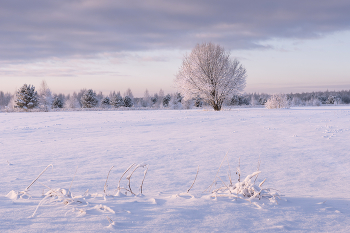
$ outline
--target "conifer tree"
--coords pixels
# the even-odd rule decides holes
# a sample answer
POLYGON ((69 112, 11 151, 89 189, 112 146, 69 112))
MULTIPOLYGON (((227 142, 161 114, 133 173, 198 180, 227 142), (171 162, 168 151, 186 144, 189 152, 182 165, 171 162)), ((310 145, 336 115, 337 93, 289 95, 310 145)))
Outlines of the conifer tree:
POLYGON ((83 108, 92 108, 97 106, 98 102, 98 100, 95 92, 91 89, 85 91, 82 97, 81 98, 81 103, 83 108))
POLYGON ((35 87, 31 85, 24 84, 21 88, 17 91, 15 99, 15 107, 25 109, 32 109, 38 105, 38 95, 36 91, 35 92, 35 87))
POLYGON ((125 96, 124 99, 124 106, 127 107, 132 107, 134 104, 132 98, 128 96, 125 96))
POLYGON ((107 95, 107 97, 103 98, 101 102, 101 106, 104 108, 108 107, 107 108, 110 106, 110 99, 107 95))
POLYGON ((167 94, 163 99, 163 107, 168 107, 170 102, 171 98, 170 94, 167 94))
POLYGON ((63 103, 62 99, 57 96, 56 95, 52 103, 52 107, 55 108, 63 108, 63 103))
POLYGON ((120 96, 120 92, 116 93, 116 94, 114 93, 112 94, 110 100, 110 105, 117 108, 123 106, 124 106, 124 101, 121 95, 120 96))

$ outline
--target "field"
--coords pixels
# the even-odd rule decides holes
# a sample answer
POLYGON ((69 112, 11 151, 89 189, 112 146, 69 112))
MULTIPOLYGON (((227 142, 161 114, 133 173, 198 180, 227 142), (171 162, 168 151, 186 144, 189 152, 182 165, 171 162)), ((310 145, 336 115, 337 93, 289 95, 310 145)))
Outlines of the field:
MULTIPOLYGON (((91 111, 59 112, 0 113, 0 232, 42 232, 55 231, 108 232, 112 231, 153 232, 272 232, 288 231, 311 232, 350 232, 350 106, 321 106, 273 110, 258 108, 245 108, 229 109, 219 112, 200 110, 91 111), (255 183, 260 184, 266 177, 263 187, 278 191, 279 197, 248 200, 244 197, 236 198, 229 195, 216 196, 210 192, 204 192, 212 183, 223 160, 216 182, 217 187, 228 187, 230 173, 235 184, 238 179, 236 172, 239 165, 242 179, 256 171, 258 167, 261 172, 255 183), (123 189, 117 194, 118 183, 125 170, 133 163, 149 166, 142 187, 142 196, 139 188, 147 166, 138 168, 130 179, 131 187, 136 196, 123 189), (21 194, 49 164, 52 164, 26 192, 21 194), (65 195, 60 189, 70 190, 73 196, 65 195), (196 176, 199 165, 199 173, 191 190, 187 193, 196 176), (62 194, 43 195, 51 190, 62 194)), ((129 188, 126 174, 121 180, 120 186, 129 188)))

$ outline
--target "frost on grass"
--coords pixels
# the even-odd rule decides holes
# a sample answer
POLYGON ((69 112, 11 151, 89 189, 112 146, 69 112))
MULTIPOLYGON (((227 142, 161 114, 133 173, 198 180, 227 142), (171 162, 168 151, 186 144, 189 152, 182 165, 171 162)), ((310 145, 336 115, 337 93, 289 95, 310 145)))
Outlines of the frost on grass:
MULTIPOLYGON (((208 192, 210 193, 201 197, 208 199, 220 197, 228 198, 241 199, 245 200, 252 204, 256 205, 257 207, 261 208, 256 202, 262 199, 267 199, 271 202, 278 204, 277 199, 280 199, 280 196, 277 190, 270 188, 264 188, 262 187, 266 180, 267 179, 262 180, 258 185, 257 179, 261 171, 259 170, 260 166, 260 161, 259 159, 257 170, 249 175, 247 175, 242 181, 241 177, 240 162, 239 163, 236 174, 238 177, 238 182, 234 183, 232 180, 230 165, 226 154, 222 161, 213 181, 211 184, 203 193, 208 192), (227 178, 221 177, 219 174, 225 161, 227 161, 227 178)), ((180 193, 170 196, 173 198, 177 198, 179 197, 187 199, 193 199, 196 197, 189 192, 193 187, 196 181, 199 171, 199 166, 198 166, 196 175, 194 180, 192 184, 189 189, 185 192, 180 193)))
POLYGON ((74 203, 77 204, 87 204, 86 200, 85 202, 85 197, 87 196, 87 192, 83 195, 79 196, 73 196, 73 194, 68 190, 59 188, 55 189, 48 188, 51 189, 46 193, 45 193, 44 197, 39 203, 31 217, 34 217, 39 207, 45 204, 51 204, 56 202, 61 203, 65 205, 70 205, 74 203))
MULTIPOLYGON (((43 198, 39 202, 30 218, 35 217, 40 206, 47 205, 51 206, 54 204, 62 205, 67 207, 71 205, 71 209, 68 210, 65 215, 69 213, 77 213, 77 216, 82 216, 90 213, 109 214, 115 214, 115 211, 106 205, 99 204, 93 205, 89 204, 89 200, 96 201, 107 201, 106 197, 109 196, 113 197, 124 196, 120 194, 121 190, 125 191, 125 196, 129 193, 135 196, 139 196, 142 195, 142 188, 148 169, 148 164, 143 163, 139 164, 133 163, 121 176, 116 190, 116 194, 112 195, 108 194, 108 180, 110 173, 114 166, 110 167, 104 187, 103 194, 99 193, 89 194, 89 189, 82 195, 75 195, 70 191, 78 168, 77 169, 74 175, 71 183, 69 189, 59 188, 51 188, 44 184, 37 182, 49 190, 43 194, 43 198), (131 180, 135 172, 140 168, 144 169, 139 188, 139 193, 132 189, 131 180), (127 183, 125 187, 121 185, 124 175, 127 183)), ((32 198, 29 194, 29 189, 43 174, 49 167, 54 167, 50 164, 33 180, 29 186, 22 191, 18 192, 12 190, 5 196, 15 202, 18 199, 27 199, 32 198)), ((109 217, 110 227, 114 226, 114 223, 109 217)))
POLYGON ((262 188, 262 187, 266 180, 266 178, 257 185, 256 181, 261 171, 259 170, 260 166, 260 161, 259 161, 257 170, 251 174, 246 176, 245 180, 241 180, 240 161, 237 168, 238 182, 234 183, 232 180, 231 171, 227 156, 227 153, 222 161, 220 166, 212 183, 205 191, 209 192, 211 197, 217 198, 218 197, 238 198, 249 201, 251 203, 253 201, 260 200, 263 198, 269 199, 271 202, 278 203, 276 199, 279 199, 279 193, 273 189, 269 188, 262 188), (218 175, 225 160, 227 160, 228 170, 228 182, 224 182, 224 180, 218 175))
POLYGON ((109 229, 114 229, 115 223, 112 219, 107 216, 106 217, 110 224, 105 228, 109 229))
POLYGON ((117 190, 117 192, 115 196, 121 196, 126 195, 129 193, 133 195, 143 195, 143 185, 148 169, 148 164, 143 163, 135 165, 137 164, 134 163, 130 165, 122 175, 119 180, 117 190), (144 168, 143 177, 139 187, 139 193, 137 194, 132 190, 131 181, 132 176, 136 171, 136 170, 140 168, 144 168), (124 187, 121 186, 121 184, 122 178, 126 175, 127 175, 126 178, 128 184, 124 187))
POLYGON ((37 181, 40 177, 49 167, 54 167, 52 166, 54 165, 50 164, 32 181, 30 185, 26 187, 23 191, 17 192, 13 190, 9 192, 6 196, 7 197, 13 200, 17 200, 19 198, 31 198, 31 197, 28 192, 30 187, 37 181))
MULTIPOLYGON (((39 201, 30 218, 34 218, 37 214, 41 206, 60 206, 66 208, 65 216, 72 214, 77 217, 82 217, 86 215, 105 215, 109 222, 108 229, 113 229, 116 224, 109 216, 113 215, 115 218, 116 210, 112 208, 116 203, 112 203, 118 198, 128 196, 143 197, 143 186, 149 165, 144 163, 137 164, 133 163, 121 174, 117 188, 112 191, 108 191, 108 182, 113 166, 109 169, 103 190, 99 193, 89 194, 89 189, 83 195, 75 195, 70 191, 78 168, 74 175, 71 183, 69 189, 59 188, 51 188, 44 184, 37 182, 49 190, 43 194, 43 198, 39 201)), ((261 173, 260 169, 260 161, 256 171, 247 176, 241 180, 240 164, 237 169, 238 182, 232 182, 231 170, 226 154, 217 172, 213 182, 208 188, 209 195, 205 194, 199 195, 205 199, 217 199, 217 197, 243 199, 260 208, 258 201, 264 198, 269 200, 274 203, 277 203, 278 193, 272 189, 262 187, 266 180, 266 178, 258 184, 257 179, 261 173), (227 161, 228 177, 228 182, 218 174, 222 168, 225 161, 227 161)), ((31 197, 28 193, 30 188, 51 165, 50 164, 39 174, 25 190, 21 192, 11 191, 5 196, 14 201, 20 198, 27 197, 31 197)), ((176 198, 182 198, 196 200, 196 197, 190 192, 195 185, 199 171, 199 166, 198 166, 196 175, 189 189, 185 192, 170 196, 176 198)), ((151 198, 151 204, 157 204, 158 200, 151 198)))

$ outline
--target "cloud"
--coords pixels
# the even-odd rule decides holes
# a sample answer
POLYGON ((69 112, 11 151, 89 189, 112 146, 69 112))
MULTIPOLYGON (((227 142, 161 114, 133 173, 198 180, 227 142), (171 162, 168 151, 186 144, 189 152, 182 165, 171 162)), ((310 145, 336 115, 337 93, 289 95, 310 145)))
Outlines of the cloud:
POLYGON ((295 1, 273 0, 269 1, 255 0, 251 1, 231 0, 195 0, 191 1, 179 0, 162 1, 158 0, 143 1, 139 0, 120 1, 108 0, 30 0, 0 0, 0 61, 25 61, 39 59, 70 57, 93 57, 99 54, 135 51, 145 51, 157 49, 191 49, 197 43, 208 41, 219 43, 229 49, 248 49, 263 48, 261 41, 277 38, 295 38, 302 39, 317 38, 327 34, 350 29, 350 2, 346 0, 333 1, 323 0, 295 1))

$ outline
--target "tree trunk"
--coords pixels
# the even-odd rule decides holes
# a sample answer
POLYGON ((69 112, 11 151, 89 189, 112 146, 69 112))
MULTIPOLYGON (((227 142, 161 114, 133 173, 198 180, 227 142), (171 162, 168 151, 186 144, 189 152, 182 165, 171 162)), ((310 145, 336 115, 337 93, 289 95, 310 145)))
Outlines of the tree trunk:
POLYGON ((221 109, 221 105, 217 104, 214 104, 213 107, 215 111, 220 111, 221 109))

